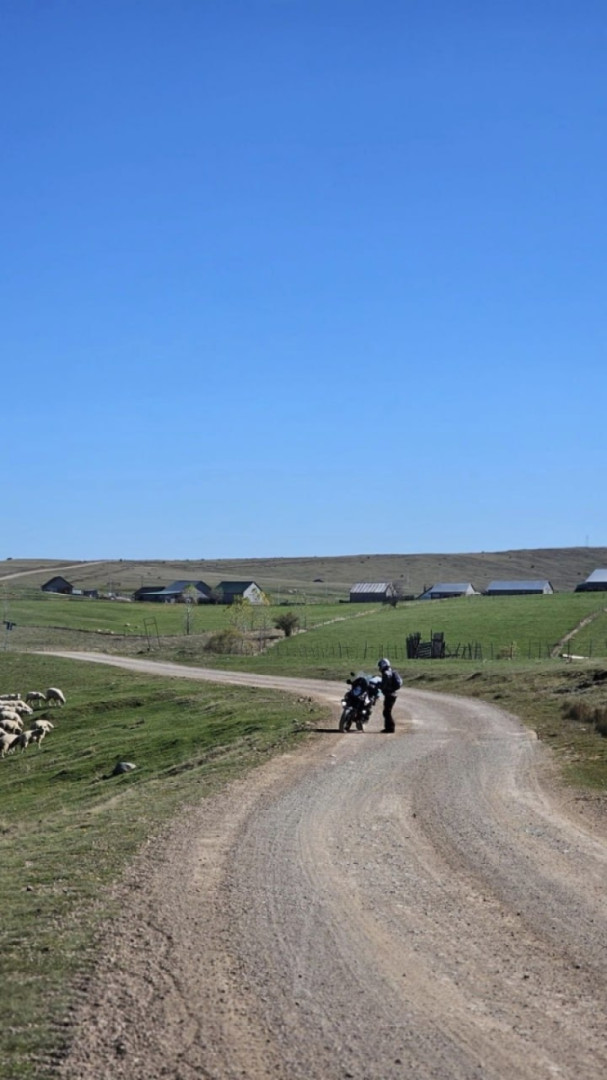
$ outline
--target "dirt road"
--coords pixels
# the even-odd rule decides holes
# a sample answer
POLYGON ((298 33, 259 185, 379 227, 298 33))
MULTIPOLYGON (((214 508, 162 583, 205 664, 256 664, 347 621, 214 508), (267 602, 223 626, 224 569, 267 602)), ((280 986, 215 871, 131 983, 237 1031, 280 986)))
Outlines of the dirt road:
MULTIPOLYGON (((378 735, 379 715, 365 734, 323 735, 302 752, 277 758, 189 814, 144 850, 117 891, 123 912, 107 931, 98 973, 82 1004, 77 1036, 60 1076, 85 1080, 192 1080, 196 1078, 306 1080, 427 1080, 603 1080, 607 1073, 605 1010, 607 1003, 607 842, 603 828, 546 791, 549 762, 543 747, 508 714, 481 702, 402 690, 395 712, 397 735, 378 735)), ((90 656, 97 661, 173 674, 290 688, 338 702, 340 684, 232 674, 90 656)))

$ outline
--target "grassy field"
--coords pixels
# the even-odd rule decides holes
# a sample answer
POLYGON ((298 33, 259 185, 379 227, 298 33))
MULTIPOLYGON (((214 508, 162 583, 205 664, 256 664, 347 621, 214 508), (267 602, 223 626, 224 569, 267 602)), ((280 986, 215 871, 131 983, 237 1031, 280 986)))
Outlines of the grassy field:
POLYGON ((24 589, 5 601, 4 618, 16 623, 12 632, 4 631, 4 647, 13 650, 37 647, 70 647, 64 635, 68 633, 72 644, 79 634, 82 647, 132 651, 162 648, 175 651, 185 647, 184 659, 190 661, 197 650, 202 656, 209 635, 234 626, 247 632, 253 643, 273 637, 276 618, 288 611, 295 614, 303 631, 275 645, 266 662, 283 664, 285 671, 292 660, 309 657, 312 665, 335 657, 360 663, 387 653, 397 662, 406 659, 406 637, 418 631, 426 641, 434 630, 444 633, 448 651, 479 659, 518 658, 545 659, 566 635, 575 631, 571 649, 585 656, 607 656, 606 595, 599 593, 563 593, 544 596, 476 597, 402 603, 397 606, 315 603, 256 607, 249 605, 242 611, 220 605, 196 606, 135 603, 53 596, 24 589))
POLYGON ((81 648, 173 659, 220 667, 344 679, 351 667, 373 669, 379 654, 396 656, 406 686, 485 698, 520 716, 551 749, 575 800, 603 807, 607 800, 607 742, 587 719, 589 709, 607 706, 607 655, 607 618, 600 593, 406 603, 394 608, 344 604, 265 608, 249 614, 247 632, 254 635, 286 609, 297 612, 306 630, 255 656, 207 654, 208 635, 229 625, 235 614, 223 607, 195 608, 187 635, 184 608, 53 597, 25 588, 10 593, 10 616, 18 626, 5 636, 0 656, 0 693, 59 686, 67 693, 68 706, 50 713, 57 726, 38 749, 0 760, 0 900, 3 910, 0 973, 4 990, 0 1059, 0 1080, 50 1078, 65 1037, 64 1021, 76 988, 93 956, 95 923, 109 912, 106 887, 147 837, 241 771, 255 766, 270 754, 309 738, 308 726, 326 728, 328 719, 319 707, 277 693, 153 677, 25 653, 25 648, 81 648), (417 631, 428 637, 432 629, 444 631, 448 645, 480 640, 484 651, 518 643, 509 660, 401 661, 407 634, 417 631), (560 659, 528 659, 528 641, 552 646, 578 626, 570 651, 587 655, 592 641, 594 659, 569 664, 560 659), (131 774, 111 776, 116 760, 131 760, 139 766, 131 774), (140 634, 142 618, 156 619, 159 636, 140 634))
MULTIPOLYGON (((320 660, 341 655, 346 659, 361 663, 385 654, 395 661, 406 661, 406 640, 411 633, 420 632, 423 640, 429 640, 433 631, 443 632, 448 650, 461 653, 469 646, 479 645, 481 649, 465 655, 487 660, 511 657, 532 659, 547 657, 563 637, 585 620, 603 612, 606 600, 598 594, 576 593, 526 597, 473 597, 431 602, 421 601, 403 604, 394 609, 382 607, 368 612, 364 618, 325 625, 306 635, 299 635, 280 644, 273 652, 284 660, 307 655, 320 660)), ((607 656, 607 636, 590 622, 585 628, 587 645, 593 640, 594 656, 607 656)))

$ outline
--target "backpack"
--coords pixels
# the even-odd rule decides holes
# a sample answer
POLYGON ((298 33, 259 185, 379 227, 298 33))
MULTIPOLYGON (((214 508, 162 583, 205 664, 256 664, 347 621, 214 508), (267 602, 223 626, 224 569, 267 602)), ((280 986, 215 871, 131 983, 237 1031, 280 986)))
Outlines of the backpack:
POLYGON ((392 692, 396 692, 403 686, 403 681, 401 677, 398 672, 392 670, 391 678, 392 688, 392 692))

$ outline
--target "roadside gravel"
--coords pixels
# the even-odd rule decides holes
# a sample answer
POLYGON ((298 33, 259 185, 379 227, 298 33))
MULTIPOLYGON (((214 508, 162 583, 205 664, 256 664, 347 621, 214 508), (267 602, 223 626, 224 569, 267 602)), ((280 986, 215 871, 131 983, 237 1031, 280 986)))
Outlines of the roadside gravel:
MULTIPOLYGON (((604 825, 558 795, 547 750, 512 716, 484 702, 402 690, 395 711, 397 734, 379 736, 379 711, 365 734, 324 734, 295 754, 280 756, 187 813, 146 846, 115 890, 121 913, 104 931, 98 968, 78 1010, 71 1051, 58 1072, 64 1080, 238 1078, 398 1080, 513 1080, 602 1080, 607 1074, 607 1042, 604 1019, 607 996, 607 841, 604 825)), ((62 655, 167 674, 288 689, 338 703, 342 684, 220 672, 88 654, 62 655)))

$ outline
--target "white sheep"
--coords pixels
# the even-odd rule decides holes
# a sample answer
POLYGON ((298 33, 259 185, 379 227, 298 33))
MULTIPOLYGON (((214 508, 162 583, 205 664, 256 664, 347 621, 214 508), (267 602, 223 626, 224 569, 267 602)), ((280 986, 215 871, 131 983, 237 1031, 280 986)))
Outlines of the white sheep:
POLYGON ((8 701, 16 701, 21 700, 21 693, 7 693, 5 694, 0 694, 0 699, 8 701))
POLYGON ((20 714, 14 710, 7 707, 0 707, 0 720, 21 720, 20 714))
POLYGON ((15 744, 19 738, 19 735, 7 733, 0 733, 0 758, 4 758, 7 753, 15 748, 15 744))
POLYGON ((4 718, 0 720, 0 731, 11 734, 17 734, 21 732, 23 724, 20 718, 16 719, 8 719, 4 718))
POLYGON ((45 718, 40 718, 42 719, 37 719, 34 723, 34 728, 30 730, 34 730, 37 728, 42 728, 47 731, 53 730, 55 725, 49 720, 45 718))
POLYGON ((23 701, 19 700, 19 701, 16 700, 12 702, 10 707, 16 712, 20 715, 31 716, 33 715, 33 709, 27 704, 23 701))
POLYGON ((46 703, 54 703, 57 705, 63 705, 67 702, 65 696, 61 690, 55 687, 51 687, 47 689, 45 696, 46 703))

